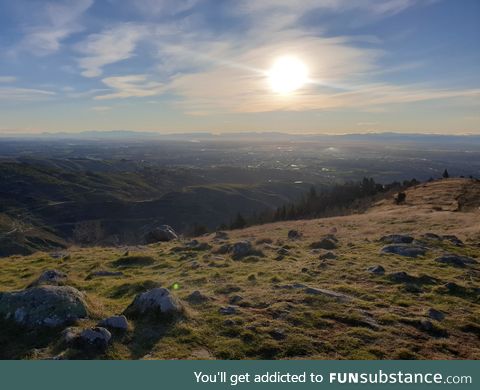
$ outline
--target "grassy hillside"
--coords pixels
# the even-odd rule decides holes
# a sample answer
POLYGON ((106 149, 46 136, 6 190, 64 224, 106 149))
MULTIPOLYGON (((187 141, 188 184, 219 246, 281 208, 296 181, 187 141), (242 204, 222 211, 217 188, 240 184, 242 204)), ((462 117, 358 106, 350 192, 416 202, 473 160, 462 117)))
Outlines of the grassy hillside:
POLYGON ((61 341, 60 330, 41 332, 21 330, 6 322, 0 336, 0 358, 52 358, 159 359, 254 359, 258 358, 277 359, 480 359, 480 263, 457 267, 434 260, 447 252, 480 260, 480 183, 465 179, 449 179, 421 185, 407 190, 406 205, 396 205, 389 199, 380 202, 363 214, 303 221, 282 222, 228 232, 227 240, 218 240, 214 235, 198 238, 199 242, 209 244, 193 246, 180 241, 127 248, 73 248, 58 254, 40 253, 0 259, 0 283, 2 291, 22 290, 43 271, 53 268, 68 274, 67 284, 85 292, 91 309, 90 318, 79 323, 82 328, 95 325, 101 318, 123 312, 138 293, 159 286, 168 288, 183 302, 185 314, 171 322, 129 318, 130 328, 125 334, 114 334, 113 341, 105 352, 94 354, 68 347, 61 341), (378 240, 388 234, 411 234, 426 251, 425 255, 414 258, 380 253, 384 244, 378 240), (222 244, 249 240, 256 251, 238 260, 221 250, 222 244), (333 235, 339 240, 334 250, 312 249, 312 243, 333 235), (91 277, 91 273, 99 270, 120 271, 122 275, 106 277, 91 277), (197 289, 207 300, 199 304, 189 301, 188 296, 197 289), (438 310, 446 316, 442 321, 432 319, 427 314, 429 309, 438 310), (384 275, 374 274, 366 269, 378 265, 385 269, 384 275), (288 231, 297 230, 301 236, 293 240, 288 238, 288 231), (453 239, 441 235, 455 235, 463 242, 463 246, 453 239))

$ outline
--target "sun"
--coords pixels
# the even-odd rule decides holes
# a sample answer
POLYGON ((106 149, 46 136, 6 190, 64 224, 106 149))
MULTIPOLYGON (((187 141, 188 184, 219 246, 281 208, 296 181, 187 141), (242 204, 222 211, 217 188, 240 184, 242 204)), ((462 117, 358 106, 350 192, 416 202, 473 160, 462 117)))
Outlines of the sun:
POLYGON ((268 77, 269 83, 273 91, 283 95, 287 95, 297 90, 307 83, 308 79, 308 70, 306 65, 298 58, 291 56, 285 56, 276 59, 268 72, 268 77))

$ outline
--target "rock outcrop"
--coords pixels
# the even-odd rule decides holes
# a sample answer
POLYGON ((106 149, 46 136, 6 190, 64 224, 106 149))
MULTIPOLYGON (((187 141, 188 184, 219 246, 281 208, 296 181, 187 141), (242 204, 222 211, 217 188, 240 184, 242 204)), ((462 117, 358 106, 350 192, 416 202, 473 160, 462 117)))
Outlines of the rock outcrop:
POLYGON ((77 289, 67 286, 42 286, 38 287, 34 287, 18 292, 8 292, 0 293, 0 317, 6 320, 10 320, 20 325, 28 327, 55 327, 69 324, 77 320, 88 316, 88 308, 83 295, 77 289))

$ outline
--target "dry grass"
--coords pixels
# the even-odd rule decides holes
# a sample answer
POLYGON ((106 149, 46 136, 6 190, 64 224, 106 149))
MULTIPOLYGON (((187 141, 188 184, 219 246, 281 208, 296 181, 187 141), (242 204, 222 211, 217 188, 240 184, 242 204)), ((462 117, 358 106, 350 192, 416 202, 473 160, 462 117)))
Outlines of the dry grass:
MULTIPOLYGON (((68 257, 58 260, 43 252, 26 257, 14 256, 0 260, 0 282, 3 291, 23 289, 45 269, 58 269, 68 274, 69 284, 85 292, 94 310, 94 317, 81 326, 92 325, 101 317, 121 313, 138 293, 156 286, 177 287, 174 293, 186 303, 187 315, 181 320, 169 325, 131 320, 133 330, 117 337, 105 354, 93 357, 112 359, 205 359, 209 358, 236 359, 272 358, 277 359, 307 358, 318 359, 480 359, 480 266, 457 268, 436 263, 434 258, 445 251, 480 258, 480 212, 477 207, 470 207, 468 212, 454 211, 463 187, 470 181, 454 179, 429 184, 407 191, 407 205, 397 206, 384 200, 364 214, 305 221, 284 222, 229 232, 228 243, 248 239, 265 254, 263 258, 252 256, 236 262, 228 255, 214 254, 220 244, 212 236, 198 238, 212 245, 214 249, 203 251, 170 251, 180 243, 165 243, 129 249, 130 259, 125 267, 123 254, 126 248, 70 248, 68 257), (428 243, 427 256, 414 259, 393 255, 379 255, 382 244, 377 240, 387 233, 407 233, 418 237, 427 232, 456 235, 467 244, 463 247, 456 247, 446 241, 428 243), (337 259, 324 261, 308 247, 310 243, 333 231, 338 239, 337 259), (420 284, 414 288, 389 281, 388 273, 404 270, 414 276, 428 275, 436 280, 433 284, 420 284), (352 299, 345 301, 306 293, 305 288, 286 288, 296 284, 331 290, 349 295, 352 299), (428 308, 441 309, 447 316, 441 323, 431 320, 435 328, 425 332, 419 324, 428 308), (200 305, 189 305, 185 299, 195 289, 213 299, 200 305), (223 315, 218 312, 236 295, 241 295, 235 315, 223 315), (124 276, 87 278, 95 270, 117 271, 119 263, 124 276), (386 276, 376 276, 366 271, 367 267, 378 264, 385 268, 386 276), (452 294, 443 287, 449 281, 465 287, 462 293, 452 294), (286 239, 290 228, 304 233, 302 239, 293 241, 286 239), (289 254, 278 260, 277 248, 288 244, 289 254), (439 204, 444 211, 434 211, 439 204)), ((63 352, 66 357, 86 357, 77 351, 65 350, 58 342, 58 334, 34 338, 24 335, 7 340, 8 330, 4 330, 0 340, 4 345, 2 358, 46 358, 63 352)))

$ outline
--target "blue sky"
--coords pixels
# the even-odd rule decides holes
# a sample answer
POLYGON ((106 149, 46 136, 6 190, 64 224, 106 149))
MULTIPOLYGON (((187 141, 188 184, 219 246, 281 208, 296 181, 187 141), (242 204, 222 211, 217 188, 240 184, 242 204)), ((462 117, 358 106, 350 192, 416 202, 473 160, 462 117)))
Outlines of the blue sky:
POLYGON ((443 133, 480 133, 480 1, 476 0, 235 0, 63 0, 53 1, 0 0, 0 133, 56 131, 109 130, 117 129, 168 132, 283 131, 293 133, 337 133, 389 131, 443 133), (268 85, 268 73, 276 58, 293 55, 308 67, 308 82, 290 95, 280 95, 268 85))

